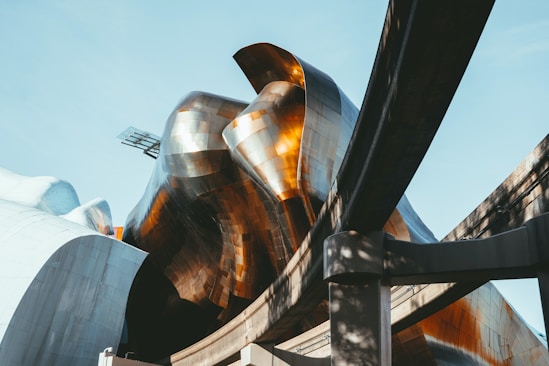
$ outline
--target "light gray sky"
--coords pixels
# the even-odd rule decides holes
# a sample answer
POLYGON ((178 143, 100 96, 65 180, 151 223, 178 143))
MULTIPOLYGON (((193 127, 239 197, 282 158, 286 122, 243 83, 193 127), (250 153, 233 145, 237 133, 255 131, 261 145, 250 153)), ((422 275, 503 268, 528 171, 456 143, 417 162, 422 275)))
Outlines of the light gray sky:
MULTIPOLYGON (((109 201, 115 225, 123 225, 127 214, 140 198, 151 172, 154 160, 120 143, 115 137, 129 125, 161 135, 165 121, 179 99, 193 90, 201 90, 250 101, 255 93, 231 57, 238 49, 256 42, 270 42, 289 50, 329 74, 357 105, 361 105, 378 44, 386 9, 385 1, 278 1, 267 6, 251 1, 138 1, 0 0, 0 166, 26 176, 49 175, 70 181, 76 189, 82 203, 99 196, 109 201)), ((502 0, 496 3, 464 78, 429 151, 407 192, 410 201, 437 237, 443 237, 501 183, 549 131, 549 3, 545 0, 514 1, 502 0)), ((544 330, 536 280, 520 280, 497 285, 514 307, 537 329, 544 330)))

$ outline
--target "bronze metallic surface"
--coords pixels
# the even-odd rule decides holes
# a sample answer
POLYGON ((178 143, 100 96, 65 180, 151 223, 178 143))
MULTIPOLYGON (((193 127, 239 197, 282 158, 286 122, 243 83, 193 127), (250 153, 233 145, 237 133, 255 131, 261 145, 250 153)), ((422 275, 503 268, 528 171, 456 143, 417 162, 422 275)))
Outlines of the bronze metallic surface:
MULTIPOLYGON (((194 336, 180 340, 180 349, 188 342, 205 335, 237 314, 263 291, 282 272, 307 235, 331 189, 343 159, 359 111, 328 76, 288 52, 270 44, 256 44, 239 51, 235 58, 259 94, 250 104, 202 92, 192 92, 178 104, 166 123, 153 173, 143 197, 128 217, 123 240, 150 252, 151 272, 158 271, 173 288, 156 297, 160 303, 141 305, 146 300, 132 300, 130 307, 135 315, 133 319, 150 316, 152 324, 166 324, 177 329, 193 318, 200 319, 201 328, 188 332, 194 336), (180 319, 181 324, 175 326, 171 319, 180 319)), ((434 238, 404 198, 386 223, 385 229, 399 239, 434 238)), ((141 334, 139 343, 147 344, 155 326, 147 327, 135 320, 129 323, 130 334, 141 334)), ((309 316, 322 320, 327 316, 324 310, 321 317, 311 312, 309 316)), ((153 286, 143 281, 138 284, 142 289, 153 286)))
POLYGON ((303 239, 310 226, 306 217, 297 182, 297 172, 301 138, 304 118, 304 92, 302 88, 292 83, 280 81, 267 84, 255 100, 230 123, 223 131, 223 136, 231 151, 233 159, 240 165, 249 176, 254 178, 275 200, 279 202, 284 216, 283 223, 293 248, 296 249, 303 239))
POLYGON ((483 365, 548 365, 549 357, 546 348, 532 332, 527 325, 505 300, 492 283, 488 283, 427 318, 393 336, 393 365, 422 365, 439 364, 443 355, 452 360, 452 364, 483 365))
MULTIPOLYGON (((348 227, 367 230, 385 228, 405 236, 406 231, 397 229, 401 226, 398 216, 390 216, 423 156, 445 112, 474 49, 492 6, 493 1, 457 2, 401 2, 391 1, 371 80, 361 114, 360 125, 353 137, 351 149, 344 162, 346 176, 338 180, 337 188, 329 193, 327 203, 320 211, 317 222, 282 275, 261 296, 256 302, 218 332, 171 357, 172 364, 216 364, 230 359, 249 342, 275 342, 317 303, 319 293, 327 293, 318 275, 322 262, 319 258, 319 243, 330 233, 348 227)), ((282 77, 291 68, 279 66, 286 62, 293 66, 291 57, 268 46, 259 46, 272 62, 268 62, 252 52, 246 63, 251 71, 249 77, 259 93, 272 77, 282 77)), ((501 346, 499 335, 490 331, 497 327, 482 327, 488 331, 478 333, 494 352, 501 346)), ((420 221, 406 201, 400 200, 399 211, 405 223, 420 221)), ((411 287, 411 303, 416 308, 423 306, 429 297, 424 293, 433 287, 421 288, 422 293, 416 294, 415 287, 411 287)), ((407 234, 412 238, 423 239, 432 235, 421 227, 416 229, 408 226, 407 234)), ((305 185, 314 179, 298 179, 302 192, 312 192, 305 185)), ((310 106, 308 96, 312 84, 307 82, 305 87, 307 111, 310 106)), ((432 334, 443 339, 453 335, 444 332, 449 327, 444 327, 442 335, 432 334)), ((460 311, 449 317, 458 324, 460 311)), ((406 308, 402 312, 419 313, 416 309, 406 308)), ((498 315, 497 310, 493 313, 482 305, 489 315, 498 315)), ((442 344, 443 351, 454 350, 442 344)), ((301 80, 297 71, 295 80, 301 80)), ((355 296, 351 301, 361 301, 355 296)))
POLYGON ((125 239, 150 252, 155 263, 175 287, 181 298, 199 304, 208 301, 227 309, 230 294, 249 299, 255 296, 285 264, 291 254, 283 240, 280 227, 272 217, 273 203, 231 160, 230 153, 221 135, 223 129, 246 105, 242 103, 208 94, 194 92, 181 101, 168 120, 162 139, 160 152, 152 179, 142 200, 130 215, 125 235, 125 239))
POLYGON ((236 161, 240 162, 248 174, 254 177, 274 195, 280 201, 299 196, 297 181, 297 169, 300 143, 304 117, 304 91, 299 86, 286 82, 273 82, 266 85, 256 99, 225 128, 223 135, 236 161))
POLYGON ((229 308, 230 296, 252 299, 281 271, 308 231, 334 180, 346 150, 358 111, 328 76, 290 53, 271 44, 256 44, 240 50, 235 58, 258 93, 257 98, 249 104, 196 91, 181 101, 169 118, 162 137, 159 156, 145 195, 129 216, 124 239, 151 252, 151 258, 175 287, 181 298, 197 304, 212 303, 224 309, 229 308))
POLYGON ((259 43, 241 49, 233 56, 258 93, 270 82, 279 80, 291 82, 305 89, 305 116, 300 149, 299 165, 297 179, 303 197, 306 201, 310 200, 308 207, 309 215, 314 218, 325 200, 333 182, 339 170, 358 116, 358 110, 338 87, 329 76, 285 50, 268 43, 259 43))

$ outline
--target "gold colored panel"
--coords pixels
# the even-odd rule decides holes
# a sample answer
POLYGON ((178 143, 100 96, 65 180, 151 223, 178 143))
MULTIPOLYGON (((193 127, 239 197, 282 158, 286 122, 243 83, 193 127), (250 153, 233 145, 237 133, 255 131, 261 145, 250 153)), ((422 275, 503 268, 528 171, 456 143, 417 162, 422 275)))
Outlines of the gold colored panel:
MULTIPOLYGON (((238 51, 235 58, 258 93, 251 104, 203 92, 191 93, 180 101, 167 121, 153 173, 143 197, 128 218, 123 239, 150 252, 150 260, 173 285, 173 293, 203 309, 221 308, 218 319, 223 322, 235 315, 246 301, 251 301, 281 273, 309 230, 335 179, 353 129, 358 111, 328 76, 285 50, 269 44, 257 44, 238 51)), ((390 218, 384 228, 400 239, 408 240, 416 231, 408 230, 410 222, 419 222, 407 211, 410 205, 403 204, 390 218)))

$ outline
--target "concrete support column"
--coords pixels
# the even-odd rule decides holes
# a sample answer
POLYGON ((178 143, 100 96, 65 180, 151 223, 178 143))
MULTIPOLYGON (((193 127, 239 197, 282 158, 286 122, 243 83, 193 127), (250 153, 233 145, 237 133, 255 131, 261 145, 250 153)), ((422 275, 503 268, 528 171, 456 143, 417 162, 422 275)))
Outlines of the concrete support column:
POLYGON ((528 237, 530 244, 530 249, 532 257, 537 257, 537 274, 543 313, 546 334, 549 334, 549 214, 546 213, 526 223, 526 227, 528 232, 528 237))
POLYGON ((549 268, 545 268, 538 270, 538 281, 540 292, 541 301, 545 327, 545 334, 549 334, 549 268))
POLYGON ((240 366, 267 366, 269 365, 274 366, 290 366, 290 364, 285 362, 277 357, 271 352, 259 345, 251 343, 253 344, 250 344, 240 351, 241 359, 240 366))
POLYGON ((381 285, 380 280, 373 280, 363 285, 346 285, 334 283, 329 283, 331 342, 331 353, 332 365, 391 365, 391 335, 390 312, 390 287, 381 285))
POLYGON ((333 235, 327 238, 324 243, 324 278, 329 281, 330 320, 331 330, 331 355, 332 365, 391 365, 390 287, 383 285, 381 279, 383 272, 383 244, 386 233, 380 232, 374 232, 367 236, 351 231, 333 235))

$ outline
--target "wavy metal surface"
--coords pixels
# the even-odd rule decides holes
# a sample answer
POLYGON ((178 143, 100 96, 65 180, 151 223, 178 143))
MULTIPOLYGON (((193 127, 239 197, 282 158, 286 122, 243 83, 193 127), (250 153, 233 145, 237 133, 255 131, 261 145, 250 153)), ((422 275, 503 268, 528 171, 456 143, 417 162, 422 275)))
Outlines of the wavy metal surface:
POLYGON ((285 81, 296 84, 305 90, 305 116, 300 149, 299 166, 297 176, 299 188, 304 199, 310 201, 307 207, 309 214, 313 220, 325 200, 339 170, 355 125, 358 114, 358 110, 329 76, 289 52, 274 45, 266 43, 260 43, 251 45, 240 50, 233 56, 258 94, 271 81, 285 81))
POLYGON ((126 309, 126 301, 136 273, 147 255, 145 252, 47 212, 14 202, 0 200, 0 287, 4 293, 0 306, 0 364, 4 366, 37 365, 97 365, 97 351, 109 346, 117 346, 121 339, 126 309))
MULTIPOLYGON (((182 100, 170 116, 161 139, 159 155, 145 194, 128 218, 123 240, 150 252, 150 261, 169 281, 181 300, 187 301, 204 310, 177 310, 181 312, 208 314, 203 329, 212 329, 232 318, 261 293, 286 267, 291 257, 306 237, 334 181, 345 152, 358 111, 328 76, 284 50, 269 44, 260 44, 247 47, 234 55, 258 92, 256 99, 249 104, 202 92, 194 92, 182 100), (255 70, 260 73, 254 77, 250 70, 255 70)), ((435 240, 404 198, 386 221, 384 229, 400 239, 407 240, 417 233, 435 240), (408 214, 401 216, 399 208, 408 214)), ((131 321, 131 327, 141 338, 136 343, 147 344, 148 331, 137 322, 131 321)), ((170 309, 190 307, 166 293, 166 305, 153 305, 170 309)), ((327 313, 323 309, 317 314, 310 310, 306 322, 313 325, 326 319, 327 313)), ((131 301, 131 307, 137 313, 148 313, 131 301)), ((195 334, 205 335, 202 329, 195 334)))
POLYGON ((310 227, 297 184, 297 171, 304 116, 304 92, 302 88, 294 84, 280 81, 270 83, 265 86, 255 100, 230 123, 223 131, 223 136, 229 147, 233 158, 244 170, 251 177, 273 197, 281 205, 283 214, 283 224, 294 252, 302 241, 310 227))
POLYGON ((296 175, 304 116, 304 92, 302 88, 294 84, 286 82, 271 82, 264 87, 256 99, 224 129, 223 136, 231 151, 233 158, 241 163, 248 174, 254 177, 276 198, 281 201, 299 196, 296 175))
POLYGON ((153 261, 171 281, 181 298, 200 304, 208 301, 222 308, 228 308, 230 294, 248 299, 257 295, 286 263, 291 253, 291 248, 286 244, 279 226, 273 216, 274 202, 232 162, 229 150, 222 137, 222 130, 246 107, 245 103, 205 93, 195 92, 183 99, 170 116, 161 141, 160 153, 145 195, 130 215, 124 236, 124 240, 149 251, 153 261))
MULTIPOLYGON (((332 187, 325 204, 319 212, 316 223, 282 274, 252 305, 216 333, 171 357, 172 364, 215 364, 233 355, 250 342, 268 342, 279 338, 315 307, 327 291, 322 279, 322 242, 328 235, 346 228, 361 230, 380 230, 389 218, 425 153, 438 127, 469 61, 491 9, 493 0, 470 2, 390 2, 374 68, 358 122, 338 176, 337 187, 332 187)), ((257 63, 250 74, 264 84, 262 61, 257 63)), ((407 308, 406 315, 410 315, 426 304, 416 302, 415 309, 407 308)), ((273 74, 281 74, 286 69, 275 68, 273 74)), ((434 296, 445 296, 445 288, 434 296)), ((280 53, 274 52, 276 57, 286 59, 280 53)))
POLYGON ((487 283, 481 287, 423 320, 393 336, 393 365, 418 365, 441 364, 464 365, 549 365, 549 355, 546 347, 491 283, 487 283))
MULTIPOLYGON (((284 50, 269 44, 256 44, 239 51, 235 57, 259 95, 252 103, 248 104, 209 94, 195 92, 183 100, 170 117, 163 134, 159 156, 145 194, 128 218, 124 240, 150 252, 153 261, 171 281, 182 299, 206 306, 209 301, 223 309, 229 309, 231 296, 253 299, 280 273, 307 233, 333 182, 352 132, 358 111, 328 76, 284 50), (259 74, 251 76, 255 67, 259 74)), ((227 310, 221 318, 234 317, 235 311, 227 310)))

